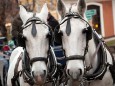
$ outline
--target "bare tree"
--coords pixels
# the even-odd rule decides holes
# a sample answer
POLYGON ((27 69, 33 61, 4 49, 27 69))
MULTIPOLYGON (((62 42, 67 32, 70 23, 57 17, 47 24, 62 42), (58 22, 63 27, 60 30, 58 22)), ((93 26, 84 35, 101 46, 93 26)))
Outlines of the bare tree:
POLYGON ((32 0, 33 4, 33 9, 31 10, 34 10, 35 6, 35 2, 37 1, 33 0, 32 0))
POLYGON ((18 0, 0 0, 0 30, 2 34, 2 36, 7 36, 7 30, 5 26, 6 23, 11 22, 12 18, 18 13, 18 0))
POLYGON ((6 20, 5 11, 6 2, 5 4, 6 0, 0 0, 0 29, 2 36, 6 36, 7 32, 5 26, 5 18, 6 20))

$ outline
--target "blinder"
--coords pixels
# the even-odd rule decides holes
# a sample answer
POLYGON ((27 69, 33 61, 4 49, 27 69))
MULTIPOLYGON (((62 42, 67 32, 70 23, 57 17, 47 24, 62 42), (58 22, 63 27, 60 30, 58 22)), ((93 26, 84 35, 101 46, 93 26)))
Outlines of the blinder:
POLYGON ((82 32, 83 34, 86 33, 86 40, 88 41, 92 39, 92 30, 91 26, 86 27, 88 28, 84 28, 82 32))
POLYGON ((20 46, 25 48, 26 47, 25 43, 26 39, 22 34, 23 33, 19 33, 18 38, 18 46, 20 46))

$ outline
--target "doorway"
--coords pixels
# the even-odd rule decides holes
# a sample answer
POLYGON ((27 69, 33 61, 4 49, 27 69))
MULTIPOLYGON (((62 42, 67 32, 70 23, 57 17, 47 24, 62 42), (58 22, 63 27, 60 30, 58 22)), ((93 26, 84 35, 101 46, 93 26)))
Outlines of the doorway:
POLYGON ((103 36, 105 36, 104 31, 104 26, 103 15, 102 4, 98 3, 88 3, 87 6, 86 16, 88 20, 91 25, 97 32, 98 33, 102 35, 103 36))

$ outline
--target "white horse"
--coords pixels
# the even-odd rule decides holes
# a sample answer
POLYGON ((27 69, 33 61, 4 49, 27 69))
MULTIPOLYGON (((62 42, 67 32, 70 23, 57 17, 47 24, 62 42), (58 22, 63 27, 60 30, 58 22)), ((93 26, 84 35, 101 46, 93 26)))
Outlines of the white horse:
POLYGON ((86 8, 86 4, 85 0, 78 0, 77 4, 73 4, 69 6, 71 7, 66 7, 65 3, 61 0, 58 0, 57 8, 60 16, 61 18, 60 28, 59 30, 55 30, 55 39, 57 42, 61 42, 62 40, 62 45, 65 52, 66 60, 66 73, 69 78, 70 78, 67 85, 70 86, 113 86, 113 79, 111 73, 109 69, 110 66, 108 66, 113 64, 113 62, 112 57, 110 53, 107 49, 105 45, 101 39, 100 35, 97 34, 91 27, 87 21, 85 14, 86 8), (98 46, 99 48, 99 49, 97 48, 98 46))
MULTIPOLYGON (((22 6, 20 6, 20 9, 19 14, 23 22, 23 29, 22 38, 26 39, 25 40, 25 48, 21 47, 16 48, 12 53, 11 57, 10 58, 10 64, 8 72, 7 85, 9 86, 13 86, 11 80, 13 78, 15 69, 17 71, 22 71, 17 73, 20 73, 19 80, 20 86, 40 86, 44 84, 46 80, 47 74, 48 71, 46 62, 48 54, 49 46, 49 41, 48 37, 47 37, 50 32, 49 28, 47 24, 48 12, 47 4, 44 4, 40 13, 34 13, 25 11, 27 10, 22 6), (30 70, 28 70, 26 66, 30 67, 30 70), (30 62, 32 64, 27 64, 30 62), (31 75, 28 75, 29 74, 31 75), (31 82, 33 83, 30 83, 31 82)), ((13 79, 14 81, 15 79, 15 78, 13 79)))

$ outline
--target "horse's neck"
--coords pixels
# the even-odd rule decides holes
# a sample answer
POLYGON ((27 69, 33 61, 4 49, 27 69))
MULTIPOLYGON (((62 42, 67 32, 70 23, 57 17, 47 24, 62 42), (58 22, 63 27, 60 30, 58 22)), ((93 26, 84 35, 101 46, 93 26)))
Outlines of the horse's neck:
POLYGON ((96 57, 93 56, 96 50, 96 46, 94 40, 94 38, 92 38, 89 42, 88 46, 89 44, 88 51, 88 52, 86 56, 87 60, 86 58, 86 65, 89 66, 91 64, 93 68, 89 71, 89 73, 93 73, 96 69, 98 64, 97 62, 98 58, 97 60, 97 55, 94 56, 96 57))
MULTIPOLYGON (((96 51, 97 47, 95 43, 94 38, 92 38, 89 42, 88 52, 86 56, 86 65, 89 66, 90 64, 90 62, 93 67, 93 68, 88 72, 92 74, 97 68, 98 66, 98 59, 97 52, 95 56, 94 54, 96 51)), ((107 61, 109 64, 113 64, 112 57, 110 53, 107 49, 105 45, 105 47, 107 56, 107 61)))

